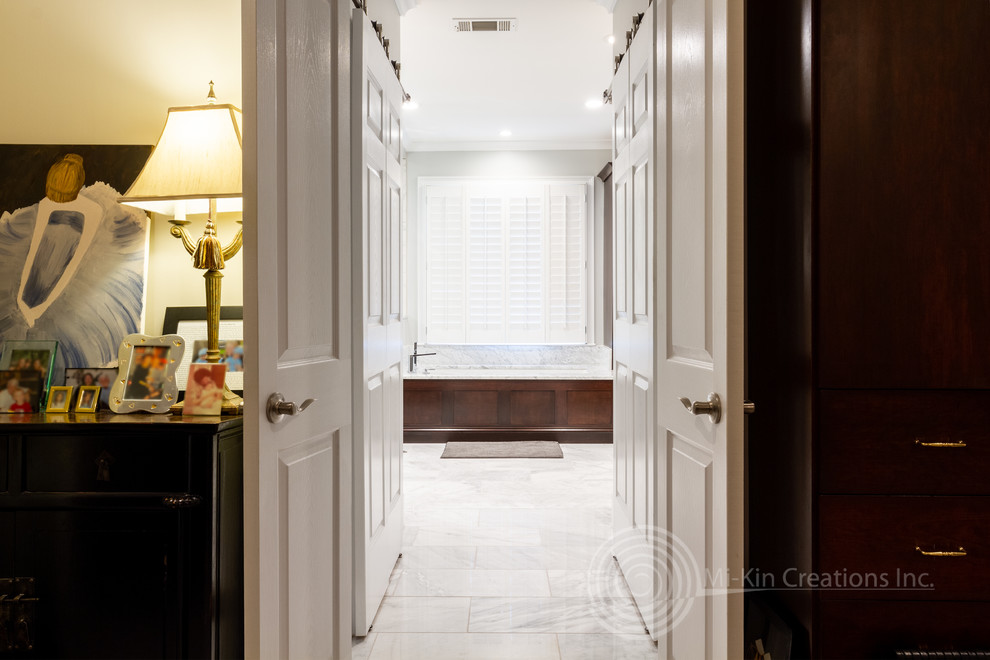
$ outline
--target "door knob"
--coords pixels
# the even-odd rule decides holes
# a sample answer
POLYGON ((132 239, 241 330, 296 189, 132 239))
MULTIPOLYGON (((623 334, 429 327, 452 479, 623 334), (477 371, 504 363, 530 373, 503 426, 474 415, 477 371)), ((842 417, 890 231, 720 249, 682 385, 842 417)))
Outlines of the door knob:
POLYGON ((713 423, 718 423, 721 418, 721 404, 719 396, 715 393, 710 393, 706 402, 693 402, 687 397, 678 398, 688 411, 695 415, 700 415, 707 414, 713 423))
POLYGON ((266 409, 268 420, 272 423, 280 423, 286 415, 294 416, 306 410, 316 400, 311 398, 305 400, 300 406, 293 402, 286 401, 282 393, 276 392, 268 398, 266 409))

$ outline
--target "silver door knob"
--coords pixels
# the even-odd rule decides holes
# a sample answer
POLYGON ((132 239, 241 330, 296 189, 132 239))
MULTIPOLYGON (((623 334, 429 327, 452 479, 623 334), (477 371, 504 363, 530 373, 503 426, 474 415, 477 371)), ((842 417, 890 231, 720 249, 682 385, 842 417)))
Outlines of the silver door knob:
POLYGON ((715 393, 710 393, 706 402, 693 402, 687 397, 678 398, 688 411, 695 415, 700 415, 707 414, 713 423, 718 423, 721 418, 721 404, 719 396, 715 393))
POLYGON ((317 400, 311 398, 305 400, 300 406, 293 402, 286 401, 282 393, 276 392, 268 398, 266 409, 268 420, 272 423, 278 423, 282 421, 286 415, 294 416, 302 412, 317 400))

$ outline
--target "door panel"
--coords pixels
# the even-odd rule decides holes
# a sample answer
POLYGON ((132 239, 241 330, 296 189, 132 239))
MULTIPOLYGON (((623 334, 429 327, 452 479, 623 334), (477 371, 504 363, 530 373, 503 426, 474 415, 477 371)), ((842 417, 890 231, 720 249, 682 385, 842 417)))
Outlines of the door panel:
POLYGON ((356 182, 353 197, 361 201, 351 210, 355 255, 354 283, 361 286, 360 308, 356 309, 354 331, 355 383, 354 418, 355 422, 354 485, 355 552, 354 563, 354 635, 366 636, 388 585, 388 579, 401 550, 403 489, 401 483, 403 398, 402 394, 401 223, 402 188, 400 111, 403 94, 395 74, 377 38, 368 16, 356 8, 352 14, 354 116, 362 119, 354 121, 352 170, 366 173, 364 180, 356 182))
POLYGON ((244 127, 244 288, 245 344, 257 352, 256 368, 245 372, 245 651, 248 658, 342 657, 350 653, 350 474, 351 410, 350 177, 347 131, 349 127, 348 53, 350 12, 343 3, 296 0, 247 0, 242 4, 244 127), (272 424, 266 414, 267 398, 278 391, 289 401, 315 400, 306 412, 272 424))
POLYGON ((615 120, 613 178, 615 182, 614 203, 615 320, 613 353, 616 365, 614 389, 615 425, 613 437, 616 465, 616 495, 613 506, 614 532, 625 542, 616 551, 617 560, 648 629, 655 635, 656 592, 654 531, 658 525, 656 510, 655 370, 653 347, 655 342, 654 297, 654 169, 655 151, 653 138, 655 59, 652 54, 650 9, 641 26, 639 34, 620 65, 612 86, 615 120))
POLYGON ((740 584, 743 566, 743 313, 742 38, 742 4, 721 0, 685 0, 657 5, 658 81, 658 166, 663 184, 658 191, 658 251, 664 262, 659 269, 658 303, 665 321, 658 326, 657 392, 658 436, 665 439, 668 461, 665 478, 670 498, 659 506, 666 508, 672 545, 659 572, 671 577, 672 590, 663 616, 665 632, 660 651, 671 657, 712 658, 735 657, 742 654, 742 613, 740 584), (693 414, 679 399, 705 403, 713 392, 721 401, 721 417, 717 422, 705 414, 693 414))

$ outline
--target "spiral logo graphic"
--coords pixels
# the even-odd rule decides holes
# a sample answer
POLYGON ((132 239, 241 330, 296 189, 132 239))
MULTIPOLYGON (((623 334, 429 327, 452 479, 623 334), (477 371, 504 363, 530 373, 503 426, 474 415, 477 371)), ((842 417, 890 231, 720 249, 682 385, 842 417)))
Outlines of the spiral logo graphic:
POLYGON ((650 631, 660 636, 676 628, 689 613, 697 598, 705 595, 705 583, 702 571, 689 548, 679 537, 665 529, 653 527, 628 528, 612 537, 599 547, 591 561, 587 589, 595 615, 608 630, 615 633, 640 631, 644 622, 650 631), (617 599, 627 598, 631 590, 642 610, 617 606, 617 599), (621 558, 622 574, 618 569, 615 558, 621 558))

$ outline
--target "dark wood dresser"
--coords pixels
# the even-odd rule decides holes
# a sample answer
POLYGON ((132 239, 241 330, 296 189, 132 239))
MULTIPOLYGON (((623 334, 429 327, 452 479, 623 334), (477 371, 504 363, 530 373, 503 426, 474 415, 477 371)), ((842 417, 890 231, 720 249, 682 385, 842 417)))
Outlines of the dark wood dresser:
POLYGON ((160 415, 100 415, 0 415, 0 658, 243 658, 242 418, 185 418, 160 415))
POLYGON ((811 638, 803 651, 817 658, 894 658, 897 652, 990 651, 990 365, 990 4, 984 0, 753 0, 747 3, 747 216, 749 393, 759 411, 749 419, 749 567, 775 579, 774 590, 760 594, 811 638), (817 584, 795 584, 801 575, 811 575, 817 584))

